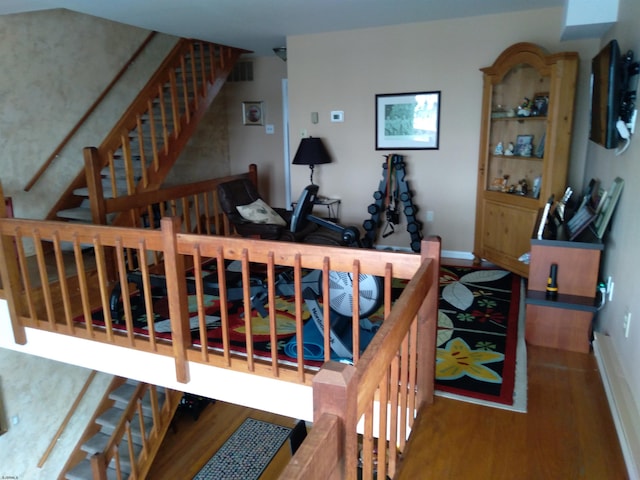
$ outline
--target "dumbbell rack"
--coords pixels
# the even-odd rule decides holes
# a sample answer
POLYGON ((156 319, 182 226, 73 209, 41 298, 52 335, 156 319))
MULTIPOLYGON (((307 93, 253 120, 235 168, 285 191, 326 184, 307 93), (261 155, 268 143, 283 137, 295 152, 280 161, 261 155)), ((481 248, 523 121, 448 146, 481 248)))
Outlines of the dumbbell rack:
POLYGON ((403 211, 407 220, 407 230, 411 237, 411 249, 415 252, 419 252, 422 235, 422 224, 416 218, 418 208, 413 204, 411 191, 406 178, 404 156, 397 154, 386 155, 386 161, 382 164, 383 172, 382 178, 379 184, 379 188, 373 195, 375 202, 367 208, 372 217, 363 222, 363 227, 366 232, 362 242, 366 248, 374 245, 382 218, 382 214, 386 212, 387 227, 390 232, 383 234, 384 238, 395 231, 392 225, 399 224, 399 209, 390 203, 400 200, 403 205, 403 211))

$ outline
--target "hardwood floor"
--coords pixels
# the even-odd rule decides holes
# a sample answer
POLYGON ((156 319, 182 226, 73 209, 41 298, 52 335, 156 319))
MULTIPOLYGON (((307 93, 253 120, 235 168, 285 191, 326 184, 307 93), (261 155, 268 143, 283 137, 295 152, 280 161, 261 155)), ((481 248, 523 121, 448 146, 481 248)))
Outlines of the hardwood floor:
MULTIPOLYGON (((207 406, 196 421, 190 414, 179 413, 174 420, 174 428, 168 432, 147 478, 157 480, 191 479, 241 424, 248 417, 273 423, 293 428, 297 420, 265 412, 222 402, 216 402, 207 406)), ((278 453, 265 470, 261 478, 266 479, 276 478, 291 458, 289 442, 285 442, 278 453)))
POLYGON ((405 452, 406 462, 398 479, 424 478, 424 472, 429 472, 429 478, 526 479, 625 479, 627 475, 621 451, 594 356, 539 347, 528 346, 528 408, 526 414, 518 413, 439 398, 420 417, 410 444, 405 452))
MULTIPOLYGON (((437 397, 434 403, 420 415, 405 453, 398 479, 411 480, 426 478, 443 479, 529 479, 533 480, 574 479, 626 479, 627 475, 620 447, 593 354, 582 354, 538 347, 528 346, 528 412, 524 414, 437 397)), ((168 433, 149 478, 159 479, 191 478, 247 416, 292 426, 296 420, 218 402, 209 406, 196 423, 188 416, 178 419, 175 433, 168 433)), ((285 444, 262 478, 275 479, 290 457, 289 446, 285 444)))

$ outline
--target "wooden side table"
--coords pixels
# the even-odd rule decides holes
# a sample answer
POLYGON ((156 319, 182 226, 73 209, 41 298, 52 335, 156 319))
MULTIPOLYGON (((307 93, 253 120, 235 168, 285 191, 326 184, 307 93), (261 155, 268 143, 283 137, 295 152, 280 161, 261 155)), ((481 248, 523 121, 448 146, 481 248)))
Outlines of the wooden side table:
POLYGON ((581 352, 589 352, 591 347, 592 321, 597 308, 596 297, 601 252, 605 249, 602 243, 594 237, 585 241, 575 241, 536 239, 531 239, 531 254, 529 270, 528 289, 526 300, 526 328, 525 339, 530 344, 581 352), (557 265, 557 276, 558 292, 556 297, 548 297, 546 289, 552 263, 557 265))

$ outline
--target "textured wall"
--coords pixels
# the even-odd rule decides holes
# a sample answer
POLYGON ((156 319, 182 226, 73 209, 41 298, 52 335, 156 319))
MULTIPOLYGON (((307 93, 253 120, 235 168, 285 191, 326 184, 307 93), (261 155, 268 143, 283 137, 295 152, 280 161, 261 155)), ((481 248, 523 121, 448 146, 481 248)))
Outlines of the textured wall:
POLYGON ((5 420, 9 426, 8 431, 0 437, 0 478, 16 478, 22 480, 49 480, 57 477, 94 412, 112 377, 105 374, 96 375, 70 421, 41 469, 37 466, 88 377, 90 370, 0 348, 0 393, 3 399, 5 420))
MULTIPOLYGON (((83 127, 78 132, 41 179, 28 194, 22 190, 47 158, 100 94, 148 35, 148 31, 64 10, 53 10, 31 13, 0 16, 0 64, 4 67, 0 79, 0 144, 4 146, 0 157, 1 177, 6 195, 13 196, 16 215, 41 219, 71 180, 83 167, 82 148, 100 143, 178 39, 165 35, 157 35, 83 127)), ((180 159, 184 166, 176 171, 187 179, 202 178, 202 172, 195 164, 204 155, 216 168, 207 172, 212 176, 228 173, 228 153, 225 110, 210 109, 198 133, 194 136, 180 159)))

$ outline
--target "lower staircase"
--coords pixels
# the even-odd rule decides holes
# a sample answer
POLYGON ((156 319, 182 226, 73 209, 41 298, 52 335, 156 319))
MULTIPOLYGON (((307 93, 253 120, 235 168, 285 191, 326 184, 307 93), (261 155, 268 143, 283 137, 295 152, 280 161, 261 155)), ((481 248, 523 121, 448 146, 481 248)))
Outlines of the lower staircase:
POLYGON ((115 377, 90 422, 60 475, 58 480, 75 480, 145 478, 183 396, 182 392, 167 389, 161 390, 154 386, 119 377, 115 377))

